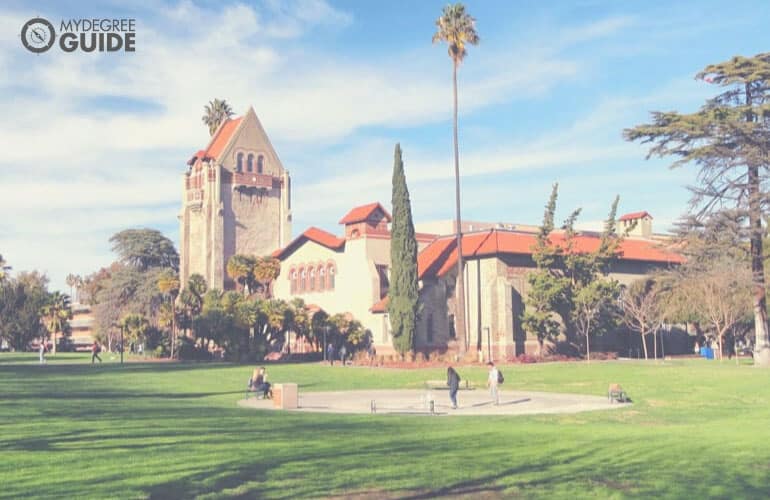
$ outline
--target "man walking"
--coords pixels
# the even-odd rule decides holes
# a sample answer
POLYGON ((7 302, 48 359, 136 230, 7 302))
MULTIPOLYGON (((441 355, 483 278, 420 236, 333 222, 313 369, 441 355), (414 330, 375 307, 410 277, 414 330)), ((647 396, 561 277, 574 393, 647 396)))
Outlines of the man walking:
POLYGON ((499 405, 499 395, 498 388, 499 376, 498 371, 494 363, 491 361, 487 363, 489 370, 487 382, 487 386, 489 387, 492 398, 495 405, 499 405))
POLYGON ((332 343, 329 343, 327 347, 327 356, 331 366, 333 366, 333 363, 335 354, 335 350, 332 343))
POLYGON ((45 356, 46 348, 46 344, 44 339, 40 339, 39 352, 39 363, 41 364, 45 364, 46 362, 45 356))
POLYGON ((100 351, 101 353, 101 348, 98 342, 94 340, 92 347, 91 346, 92 354, 92 364, 94 363, 97 358, 101 364, 102 361, 99 355, 100 351))

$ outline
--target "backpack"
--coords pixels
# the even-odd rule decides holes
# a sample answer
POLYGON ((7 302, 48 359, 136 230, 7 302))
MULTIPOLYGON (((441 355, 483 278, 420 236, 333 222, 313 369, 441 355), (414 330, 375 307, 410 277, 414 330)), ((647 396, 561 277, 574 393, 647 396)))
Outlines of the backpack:
POLYGON ((498 384, 502 384, 504 381, 504 377, 501 371, 498 368, 497 379, 498 384))

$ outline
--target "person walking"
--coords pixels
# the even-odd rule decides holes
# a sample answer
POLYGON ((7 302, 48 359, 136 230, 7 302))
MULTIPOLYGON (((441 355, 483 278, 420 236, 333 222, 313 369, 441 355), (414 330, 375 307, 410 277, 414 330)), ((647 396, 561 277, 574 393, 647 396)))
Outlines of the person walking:
POLYGON ((100 364, 102 362, 101 357, 100 359, 99 354, 101 351, 101 347, 97 341, 94 341, 91 347, 92 353, 92 364, 94 363, 96 359, 98 359, 100 364))
POLYGON ((346 362, 347 350, 344 344, 340 347, 339 355, 340 353, 340 359, 343 366, 345 366, 346 362))
POLYGON ((459 374, 451 366, 447 368, 447 384, 449 387, 449 392, 450 398, 452 405, 452 409, 458 409, 457 398, 457 393, 459 388, 460 378, 459 374))
POLYGON ((373 343, 370 343, 368 351, 369 359, 369 365, 372 366, 376 361, 376 349, 373 343))
POLYGON ((327 347, 327 356, 331 366, 333 366, 333 363, 335 354, 335 350, 332 343, 329 343, 327 347))
POLYGON ((499 390, 498 392, 499 375, 498 371, 494 363, 491 361, 487 363, 489 369, 487 382, 487 386, 489 387, 492 398, 495 405, 499 405, 499 390))
POLYGON ((45 364, 46 362, 45 354, 46 350, 45 340, 41 339, 39 347, 39 363, 41 364, 45 364))

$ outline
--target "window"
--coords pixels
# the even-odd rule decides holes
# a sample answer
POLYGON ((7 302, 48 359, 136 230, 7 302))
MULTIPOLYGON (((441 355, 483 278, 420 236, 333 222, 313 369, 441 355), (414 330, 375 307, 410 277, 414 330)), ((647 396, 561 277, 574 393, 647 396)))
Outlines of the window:
POLYGON ((433 340, 433 316, 431 312, 427 317, 426 326, 427 342, 432 344, 433 340))
POLYGON ((301 269, 300 274, 300 281, 299 292, 301 293, 305 291, 306 289, 306 271, 305 269, 301 269))
POLYGON ((328 269, 328 285, 327 285, 329 290, 334 290, 335 286, 335 269, 333 264, 329 264, 328 269))
POLYGON ((311 268, 309 271, 309 275, 308 286, 309 291, 314 291, 315 287, 315 270, 311 268))
POLYGON ((383 299, 388 293, 389 287, 388 266, 379 264, 375 266, 378 274, 380 287, 380 299, 383 299))
POLYGON ((263 174, 264 162, 264 157, 263 155, 259 155, 257 161, 257 173, 263 174))
POLYGON ((323 267, 319 267, 318 272, 318 290, 321 291, 325 290, 326 286, 325 279, 325 270, 323 267))
POLYGON ((253 170, 254 155, 253 154, 249 154, 247 158, 247 172, 251 173, 253 170))
POLYGON ((297 279, 298 275, 296 270, 292 270, 290 276, 290 293, 292 294, 296 294, 297 292, 297 279))
POLYGON ((237 159, 236 172, 241 173, 243 168, 243 153, 238 153, 237 155, 237 159))

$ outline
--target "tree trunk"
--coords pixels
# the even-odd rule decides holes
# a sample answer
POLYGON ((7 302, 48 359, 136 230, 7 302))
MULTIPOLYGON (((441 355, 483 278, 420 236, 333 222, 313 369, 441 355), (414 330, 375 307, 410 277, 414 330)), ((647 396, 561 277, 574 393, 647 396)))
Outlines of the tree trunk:
POLYGON ((56 334, 57 332, 55 328, 53 334, 53 339, 52 354, 55 355, 56 355, 57 342, 56 341, 56 334))
POLYGON ((174 360, 175 351, 176 331, 175 322, 176 310, 175 303, 175 299, 172 295, 172 313, 171 336, 171 340, 170 359, 174 360))
MULTIPOLYGON (((770 366, 770 338, 768 331, 766 308, 766 299, 762 237, 763 237, 759 167, 752 162, 748 166, 748 174, 750 241, 750 246, 752 277, 754 318, 755 326, 755 340, 754 359, 755 365, 770 366)), ((751 85, 746 82, 745 87, 747 111, 747 121, 751 122, 754 118, 751 108, 752 104, 751 85)))
POLYGON ((723 348, 722 350, 723 342, 723 333, 719 332, 717 340, 719 353, 718 352, 719 356, 720 364, 723 360, 723 348))
POLYGON ((468 343, 465 312, 465 295, 464 270, 462 248, 462 230, 459 162, 458 127, 458 101, 457 78, 457 62, 453 60, 453 132, 454 154, 456 217, 457 272, 458 273, 456 291, 456 316, 455 314, 457 334, 461 339, 460 345, 461 351, 461 356, 464 356, 468 349, 468 343))
POLYGON ((641 336, 642 340, 643 347, 645 358, 645 360, 648 360, 648 352, 646 340, 646 336, 643 332, 641 336))
POLYGON ((653 346, 654 350, 653 355, 655 361, 657 361, 657 333, 654 329, 653 331, 653 346))
POLYGON ((586 361, 590 363, 590 349, 589 334, 590 333, 586 332, 586 355, 587 353, 586 361))

